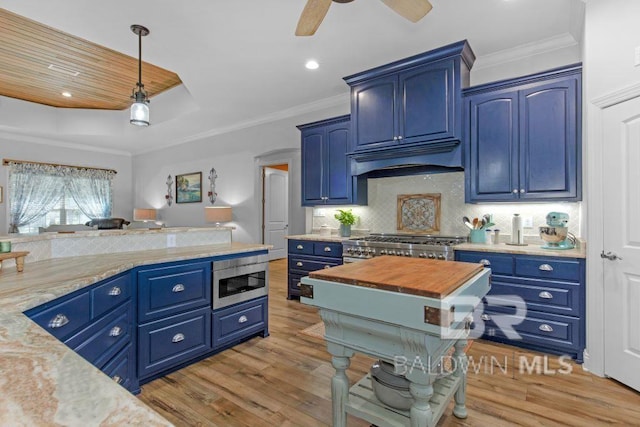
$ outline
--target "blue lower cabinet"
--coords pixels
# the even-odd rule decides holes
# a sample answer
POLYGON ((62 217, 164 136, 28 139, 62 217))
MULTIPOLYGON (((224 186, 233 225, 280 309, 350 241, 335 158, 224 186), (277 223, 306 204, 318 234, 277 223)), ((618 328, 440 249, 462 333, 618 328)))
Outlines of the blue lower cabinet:
POLYGON ((64 340, 83 327, 89 324, 91 320, 91 301, 89 292, 83 291, 83 292, 58 299, 25 312, 25 314, 59 340, 64 340))
POLYGON ((135 345, 129 344, 112 359, 101 370, 115 382, 135 394, 139 394, 140 390, 138 380, 135 374, 136 368, 136 356, 135 345))
POLYGON ((177 366, 208 352, 212 349, 211 326, 211 307, 206 307, 141 325, 138 329, 138 375, 142 379, 177 366))
POLYGON ((256 334, 260 334, 264 337, 268 336, 268 297, 261 297, 252 300, 217 310, 213 312, 213 345, 216 349, 227 346, 230 344, 241 341, 256 334))

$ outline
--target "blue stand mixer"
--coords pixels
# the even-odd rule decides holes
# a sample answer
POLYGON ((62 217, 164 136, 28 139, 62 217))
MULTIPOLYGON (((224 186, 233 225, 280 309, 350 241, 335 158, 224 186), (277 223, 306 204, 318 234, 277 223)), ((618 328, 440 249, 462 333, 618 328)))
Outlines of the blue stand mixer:
POLYGON ((560 250, 571 249, 575 248, 576 240, 575 236, 568 232, 567 224, 569 220, 569 216, 567 213, 559 212, 549 212, 546 217, 547 226, 540 226, 539 229, 540 236, 546 243, 541 247, 545 249, 560 250))

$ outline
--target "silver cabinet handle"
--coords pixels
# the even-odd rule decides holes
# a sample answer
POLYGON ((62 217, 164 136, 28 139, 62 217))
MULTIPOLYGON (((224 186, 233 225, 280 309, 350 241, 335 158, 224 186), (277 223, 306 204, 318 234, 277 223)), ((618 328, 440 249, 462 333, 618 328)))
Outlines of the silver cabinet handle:
POLYGON ((179 334, 174 335, 172 339, 173 344, 174 343, 178 343, 184 340, 185 338, 185 336, 181 333, 177 333, 179 334))
POLYGON ((520 193, 525 193, 525 189, 520 189, 520 193))
POLYGON ((63 314, 58 314, 49 322, 48 326, 51 328, 59 328, 69 323, 69 319, 63 314))
POLYGON ((116 286, 114 286, 108 293, 109 296, 119 296, 122 292, 120 287, 116 286))
POLYGON ((303 266, 303 263, 302 262, 298 262, 297 261, 296 266, 301 267, 303 266))
POLYGON ((481 318, 483 321, 487 321, 491 320, 491 317, 490 316, 486 314, 482 314, 481 317, 481 318))
POLYGON ((488 260, 486 259, 482 259, 478 262, 481 264, 485 266, 490 266, 491 264, 492 263, 488 260))
POLYGON ((111 337, 117 337, 121 335, 123 331, 119 326, 115 326, 110 330, 109 335, 111 337))
POLYGON ((324 250, 324 252, 331 252, 331 248, 329 247, 325 247, 324 250))
POLYGON ((121 384, 123 380, 119 375, 114 375, 116 376, 112 377, 112 380, 118 384, 121 384))
POLYGON ((539 326, 539 330, 543 331, 544 332, 553 332, 553 328, 549 325, 547 324, 543 324, 539 326))
POLYGON ((398 139, 397 135, 396 137, 395 135, 393 138, 394 141, 397 141, 398 139))
POLYGON ((301 250, 303 249, 303 245, 299 245, 301 244, 297 245, 296 249, 301 250))
POLYGON ((296 287, 300 288, 301 286, 301 282, 297 282, 296 287))
POLYGON ((544 291, 543 291, 539 293, 539 297, 545 299, 552 299, 553 297, 553 296, 550 292, 544 291))
POLYGON ((172 292, 175 293, 183 292, 185 289, 184 285, 182 284, 177 284, 172 288, 172 292))
POLYGON ((331 265, 326 265, 325 264, 324 269, 328 269, 331 268, 331 265))
POLYGON ((248 318, 244 315, 243 315, 238 319, 238 323, 243 324, 241 323, 246 323, 248 320, 248 318))
POLYGON ((518 189, 514 189, 513 188, 512 193, 517 194, 518 193, 518 189))
POLYGON ((554 270, 552 266, 548 264, 542 264, 539 266, 539 270, 542 271, 549 271, 549 272, 554 270))

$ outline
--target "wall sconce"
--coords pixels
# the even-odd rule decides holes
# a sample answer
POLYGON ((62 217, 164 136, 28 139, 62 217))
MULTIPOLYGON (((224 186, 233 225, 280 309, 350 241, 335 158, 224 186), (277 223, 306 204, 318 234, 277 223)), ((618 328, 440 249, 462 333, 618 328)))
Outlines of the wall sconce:
POLYGON ((228 222, 232 221, 232 208, 229 206, 210 206, 205 208, 205 218, 206 222, 215 223, 218 228, 221 223, 228 222))
POLYGON ((215 181, 217 177, 217 174, 215 168, 211 168, 208 178, 210 182, 210 188, 208 194, 209 199, 212 205, 213 204, 214 204, 217 198, 217 194, 215 191, 215 181))
POLYGON ((165 196, 168 206, 172 206, 171 205, 173 201, 173 181, 171 175, 168 175, 167 182, 166 180, 167 189, 167 193, 165 196))

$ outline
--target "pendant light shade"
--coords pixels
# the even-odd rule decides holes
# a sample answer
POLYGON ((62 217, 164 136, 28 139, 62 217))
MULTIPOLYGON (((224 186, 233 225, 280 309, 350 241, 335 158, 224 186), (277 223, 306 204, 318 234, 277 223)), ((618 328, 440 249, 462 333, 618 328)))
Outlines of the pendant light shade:
POLYGON ((138 81, 131 97, 134 101, 130 110, 130 123, 137 126, 149 126, 150 122, 149 100, 142 81, 142 37, 148 35, 149 31, 146 27, 139 25, 132 25, 131 29, 134 34, 138 35, 139 47, 138 76, 138 81))

